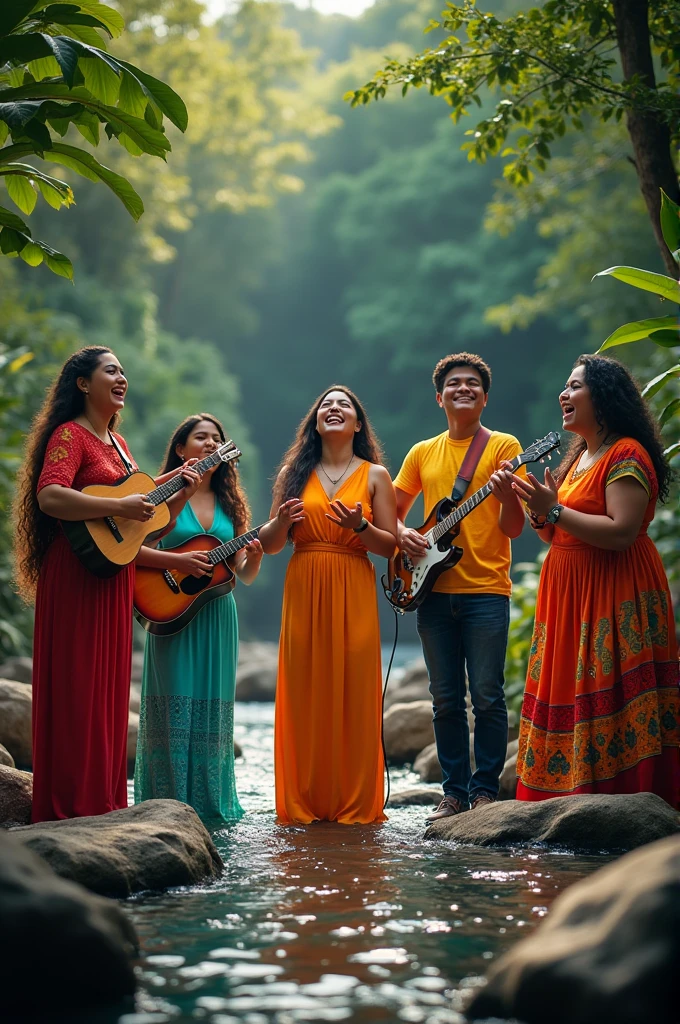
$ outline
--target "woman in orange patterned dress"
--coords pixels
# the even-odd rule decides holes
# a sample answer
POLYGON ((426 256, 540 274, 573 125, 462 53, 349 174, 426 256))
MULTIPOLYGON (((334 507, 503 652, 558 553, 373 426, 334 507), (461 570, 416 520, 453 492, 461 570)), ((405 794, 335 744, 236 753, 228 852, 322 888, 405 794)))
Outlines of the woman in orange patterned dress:
POLYGON ((564 428, 576 434, 554 479, 547 469, 543 485, 532 475, 514 481, 516 491, 527 503, 531 524, 551 546, 542 570, 520 728, 517 798, 531 800, 576 793, 610 793, 655 792, 675 807, 680 807, 680 690, 678 654, 670 592, 660 556, 647 533, 658 500, 667 498, 671 473, 664 456, 659 431, 629 371, 615 359, 581 355, 560 398, 564 428))
POLYGON ((284 457, 275 486, 271 521, 259 533, 265 553, 281 551, 290 532, 294 546, 284 588, 275 717, 275 770, 277 819, 282 823, 328 820, 348 824, 382 821, 384 764, 381 743, 381 655, 375 576, 367 551, 388 558, 396 547, 396 499, 388 472, 382 465, 380 445, 358 400, 347 388, 336 386, 320 395, 300 425, 294 442, 284 457))

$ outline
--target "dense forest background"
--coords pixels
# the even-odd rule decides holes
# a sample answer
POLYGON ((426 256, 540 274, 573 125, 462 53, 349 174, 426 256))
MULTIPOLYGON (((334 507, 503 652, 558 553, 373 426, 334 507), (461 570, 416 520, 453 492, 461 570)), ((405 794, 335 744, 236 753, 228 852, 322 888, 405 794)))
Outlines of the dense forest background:
MULTIPOLYGON (((146 213, 136 227, 108 190, 77 179, 77 206, 58 214, 59 247, 76 262, 76 284, 7 260, 0 261, 0 343, 9 348, 28 345, 35 357, 13 384, 12 422, 1 442, 7 448, 26 429, 59 362, 78 344, 106 343, 119 355, 131 380, 123 431, 141 467, 153 472, 177 421, 202 409, 217 414, 244 453, 241 466, 257 523, 268 516, 271 478, 298 422, 317 394, 335 381, 350 385, 365 402, 394 473, 412 443, 444 429, 431 384, 433 364, 449 351, 469 349, 489 360, 495 376, 485 423, 517 435, 524 444, 560 425, 557 397, 575 355, 596 349, 616 325, 654 313, 656 300, 611 281, 590 281, 595 272, 614 264, 632 264, 664 272, 638 189, 623 125, 585 124, 566 133, 545 176, 518 192, 501 185, 499 165, 471 163, 461 149, 463 129, 452 124, 445 103, 420 92, 353 111, 342 96, 370 77, 386 56, 423 49, 423 28, 441 7, 440 0, 379 0, 357 20, 274 2, 245 2, 211 25, 197 0, 118 0, 128 27, 114 51, 170 83, 187 102, 191 122, 185 137, 173 131, 169 163, 138 161, 120 148, 100 146, 99 159, 126 174, 144 198, 146 213)), ((276 639, 285 555, 266 562, 257 584, 237 591, 243 637, 276 639)), ((1 641, 6 651, 26 644, 31 616, 20 619, 15 606, 1 641)), ((32 218, 35 234, 55 234, 55 212, 40 203, 32 218)), ((537 541, 528 530, 514 546, 516 563, 535 558, 537 541)), ((627 360, 658 358, 647 343, 611 353, 627 360)), ((522 4, 486 0, 485 8, 507 14, 522 4)), ((677 535, 667 535, 665 553, 677 552, 677 535)), ((16 467, 10 457, 3 465, 8 480, 16 467)))

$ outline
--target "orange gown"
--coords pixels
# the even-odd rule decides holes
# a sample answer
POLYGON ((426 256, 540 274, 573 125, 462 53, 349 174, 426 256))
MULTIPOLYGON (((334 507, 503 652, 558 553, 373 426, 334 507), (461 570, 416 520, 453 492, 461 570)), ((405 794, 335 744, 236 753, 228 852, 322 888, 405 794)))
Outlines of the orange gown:
MULTIPOLYGON (((350 824, 384 821, 383 796, 384 763, 381 740, 382 695, 380 636, 374 568, 359 535, 338 526, 324 517, 330 502, 315 471, 302 492, 306 519, 293 527, 294 552, 288 567, 284 587, 275 716, 275 774, 277 819, 282 823, 308 823, 318 819, 350 824)), ((342 485, 335 496, 350 506, 361 501, 366 519, 372 520, 368 483, 370 463, 364 462, 342 485)))
POLYGON ((537 597, 536 618, 520 725, 517 798, 533 800, 574 793, 626 793, 651 790, 675 806, 680 806, 680 690, 678 654, 670 592, 661 559, 646 531, 654 515, 658 489, 655 472, 645 448, 631 438, 623 438, 590 468, 582 472, 571 470, 559 488, 559 501, 567 507, 592 515, 606 515, 605 488, 612 481, 630 475, 644 486, 650 498, 638 537, 626 551, 609 551, 581 542, 556 525, 550 549, 544 564, 537 597))

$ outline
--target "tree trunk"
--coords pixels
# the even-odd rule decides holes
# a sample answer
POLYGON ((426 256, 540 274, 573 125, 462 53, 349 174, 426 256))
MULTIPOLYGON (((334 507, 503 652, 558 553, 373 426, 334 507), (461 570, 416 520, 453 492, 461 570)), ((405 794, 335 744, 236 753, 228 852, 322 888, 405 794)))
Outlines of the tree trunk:
MULTIPOLYGON (((671 137, 668 125, 652 112, 630 109, 627 114, 627 127, 633 148, 637 173, 656 239, 668 272, 677 280, 679 269, 664 241, 660 224, 661 188, 675 203, 680 203, 680 189, 671 154, 671 137)), ((616 27, 617 38, 625 81, 637 76, 642 84, 650 88, 656 88, 649 28, 649 0, 613 0, 612 4, 616 27)))

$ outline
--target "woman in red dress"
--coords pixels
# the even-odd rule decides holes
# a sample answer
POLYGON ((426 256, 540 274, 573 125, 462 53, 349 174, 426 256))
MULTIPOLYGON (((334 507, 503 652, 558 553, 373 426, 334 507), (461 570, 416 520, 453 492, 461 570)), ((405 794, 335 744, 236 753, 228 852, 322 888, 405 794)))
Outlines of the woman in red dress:
MULTIPOLYGON (((16 547, 18 580, 26 597, 35 593, 33 689, 33 822, 99 814, 127 806, 127 730, 132 638, 133 563, 108 580, 93 576, 74 555, 58 521, 115 516, 141 521, 151 518, 154 508, 143 494, 109 500, 80 493, 89 484, 113 484, 136 467, 121 435, 113 435, 130 463, 126 466, 111 437, 125 400, 128 383, 118 359, 105 347, 89 346, 75 353, 66 361, 31 429, 16 504, 16 547)), ((182 505, 199 481, 198 475, 185 468, 188 486, 176 496, 182 505)))

